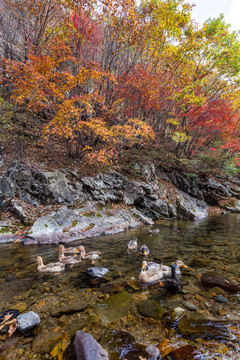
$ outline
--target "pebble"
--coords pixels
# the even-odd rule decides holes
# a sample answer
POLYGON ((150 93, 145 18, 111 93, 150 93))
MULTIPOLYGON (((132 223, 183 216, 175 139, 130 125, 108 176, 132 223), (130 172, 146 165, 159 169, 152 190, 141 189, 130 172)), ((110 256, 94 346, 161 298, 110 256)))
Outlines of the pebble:
POLYGON ((188 310, 193 311, 197 311, 197 307, 192 303, 187 301, 187 302, 184 303, 184 305, 188 310))
POLYGON ((221 294, 215 297, 214 298, 215 301, 221 303, 228 303, 228 299, 222 295, 221 294))

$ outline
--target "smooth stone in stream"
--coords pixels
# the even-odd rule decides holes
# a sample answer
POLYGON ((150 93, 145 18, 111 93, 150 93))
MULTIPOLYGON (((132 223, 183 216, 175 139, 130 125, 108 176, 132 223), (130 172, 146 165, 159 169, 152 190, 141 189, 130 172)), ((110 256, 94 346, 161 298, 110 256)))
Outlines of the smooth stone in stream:
POLYGON ((220 320, 204 319, 197 319, 185 318, 181 320, 180 321, 178 325, 179 330, 185 335, 192 337, 200 337, 206 339, 212 338, 217 339, 229 340, 230 338, 230 333, 228 327, 230 324, 230 322, 220 320))
POLYGON ((192 303, 187 301, 183 303, 185 304, 184 305, 188 310, 193 311, 197 311, 197 307, 192 303))
POLYGON ((17 317, 17 320, 18 328, 21 332, 25 332, 30 330, 41 322, 40 318, 38 314, 32 311, 29 311, 29 312, 21 314, 17 317))
POLYGON ((128 292, 124 291, 111 296, 105 300, 95 305, 95 311, 103 323, 114 323, 119 321, 124 317, 126 316, 131 305, 130 302, 130 296, 128 292))
POLYGON ((201 353, 195 346, 191 345, 186 345, 184 346, 183 346, 173 350, 170 354, 171 358, 174 360, 203 360, 203 356, 201 353))
POLYGON ((146 351, 150 356, 151 357, 147 359, 149 360, 160 360, 161 358, 160 352, 158 348, 157 347, 153 345, 150 345, 145 349, 146 351))
POLYGON ((192 267, 206 267, 210 264, 212 260, 211 259, 198 257, 196 257, 198 256, 194 257, 190 265, 192 267))
POLYGON ((147 317, 154 318, 152 319, 158 320, 162 318, 165 312, 165 310, 154 300, 143 300, 139 302, 137 306, 138 311, 142 316, 147 317))
POLYGON ((214 298, 215 301, 221 303, 228 303, 228 299, 222 295, 221 294, 215 297, 214 298))
POLYGON ((211 288, 215 286, 219 287, 231 293, 235 293, 240 292, 240 284, 237 284, 225 278, 220 274, 216 273, 206 273, 202 275, 201 280, 202 283, 204 287, 209 288, 211 288))
POLYGON ((84 303, 69 304, 58 308, 52 311, 51 314, 54 317, 60 317, 65 314, 68 315, 73 314, 77 312, 80 312, 84 310, 88 307, 88 304, 83 302, 84 303))
MULTIPOLYGON (((141 359, 154 360, 149 356, 151 356, 144 345, 136 343, 135 339, 130 333, 122 331, 116 330, 110 330, 109 328, 101 338, 102 346, 108 349, 109 355, 111 359, 116 360, 122 359, 131 360, 129 359, 136 360, 141 359)), ((161 358, 157 359, 158 360, 161 358)))
POLYGON ((102 347, 93 337, 92 335, 83 331, 77 331, 74 340, 74 348, 77 360, 109 360, 108 352, 104 349, 102 347))
POLYGON ((105 274, 109 272, 110 271, 106 268, 102 267, 91 267, 93 268, 88 268, 86 271, 87 274, 92 278, 100 278, 104 277, 105 274))

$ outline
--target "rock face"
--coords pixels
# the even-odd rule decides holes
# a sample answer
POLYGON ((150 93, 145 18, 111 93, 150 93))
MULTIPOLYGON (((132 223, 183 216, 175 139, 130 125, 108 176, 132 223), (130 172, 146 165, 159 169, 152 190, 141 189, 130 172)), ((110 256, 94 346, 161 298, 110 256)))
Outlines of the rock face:
POLYGON ((74 342, 74 346, 76 357, 77 360, 109 360, 109 357, 107 351, 103 349, 99 343, 92 337, 92 335, 83 331, 77 331, 75 337, 74 342))
MULTIPOLYGON (((24 234, 21 239, 26 245, 31 244, 68 242, 83 238, 117 233, 143 224, 152 225, 154 220, 175 218, 196 220, 206 217, 208 213, 209 205, 216 205, 233 212, 240 212, 240 181, 227 182, 220 178, 191 176, 157 169, 152 164, 142 167, 147 182, 130 180, 124 176, 115 171, 91 177, 81 177, 75 172, 62 169, 51 171, 43 171, 15 160, 9 168, 4 169, 0 178, 0 205, 2 209, 9 210, 16 215, 21 222, 27 225, 34 223, 28 234, 24 234)), ((5 231, 0 233, 0 242, 19 240, 16 234, 5 231)))
POLYGON ((18 328, 21 332, 25 332, 30 330, 34 327, 39 324, 41 320, 40 319, 39 315, 32 311, 25 313, 18 316, 17 318, 17 322, 18 328))

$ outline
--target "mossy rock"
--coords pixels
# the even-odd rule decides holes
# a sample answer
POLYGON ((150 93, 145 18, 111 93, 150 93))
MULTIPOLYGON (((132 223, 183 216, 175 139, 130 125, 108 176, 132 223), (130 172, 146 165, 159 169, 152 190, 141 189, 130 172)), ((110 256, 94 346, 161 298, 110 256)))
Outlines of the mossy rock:
POLYGON ((100 317, 103 323, 112 323, 117 322, 125 316, 126 316, 131 305, 130 300, 130 296, 128 292, 124 291, 122 292, 121 292, 111 296, 107 299, 97 304, 96 303, 95 310, 96 314, 100 317))
POLYGON ((194 257, 192 261, 190 266, 195 267, 209 267, 207 266, 211 263, 211 259, 204 258, 198 257, 194 257))
POLYGON ((152 319, 158 320, 162 318, 164 314, 165 310, 154 300, 142 300, 142 301, 138 303, 137 307, 138 311, 142 316, 147 317, 154 318, 152 319))

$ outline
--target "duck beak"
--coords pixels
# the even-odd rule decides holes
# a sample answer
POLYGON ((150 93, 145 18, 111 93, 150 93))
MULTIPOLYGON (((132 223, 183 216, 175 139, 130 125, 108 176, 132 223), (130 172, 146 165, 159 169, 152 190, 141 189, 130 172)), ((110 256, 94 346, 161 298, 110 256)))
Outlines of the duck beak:
POLYGON ((159 280, 159 284, 162 288, 164 286, 162 282, 159 280))
POLYGON ((146 264, 142 264, 142 269, 145 269, 146 268, 146 264))
POLYGON ((147 253, 144 249, 143 255, 146 256, 147 254, 147 253))
POLYGON ((75 252, 79 252, 80 251, 79 248, 77 248, 73 251, 75 252))
POLYGON ((182 265, 183 267, 188 269, 188 266, 183 263, 182 265))
POLYGON ((92 258, 91 264, 95 264, 95 262, 92 258))

